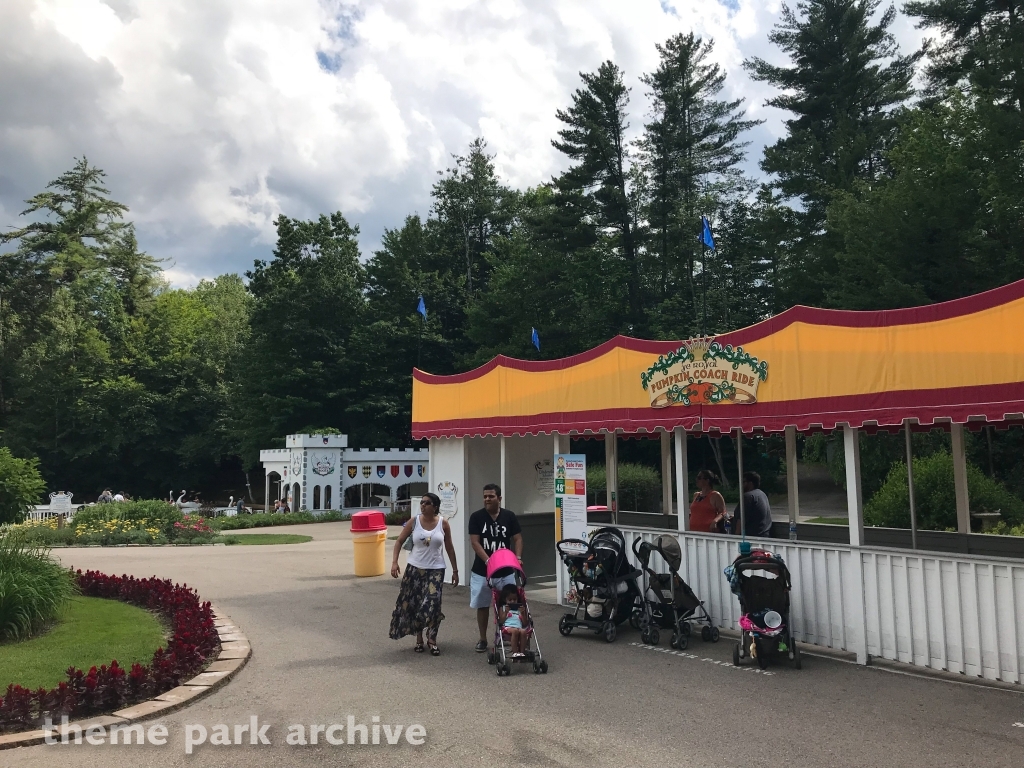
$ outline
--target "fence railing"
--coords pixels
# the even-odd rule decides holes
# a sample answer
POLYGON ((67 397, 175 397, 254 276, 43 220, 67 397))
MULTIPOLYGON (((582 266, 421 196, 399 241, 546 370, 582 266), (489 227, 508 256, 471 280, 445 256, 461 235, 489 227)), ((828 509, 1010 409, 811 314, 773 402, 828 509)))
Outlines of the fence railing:
MULTIPOLYGON (((792 581, 790 625, 797 641, 856 653, 862 661, 872 656, 1004 682, 1020 683, 1024 660, 1024 562, 1003 558, 875 548, 853 548, 847 545, 766 539, 753 541, 783 556, 790 570, 792 581)), ((737 537, 646 529, 623 529, 629 545, 638 537, 649 541, 664 532, 678 537, 684 555, 680 574, 702 599, 716 626, 738 629, 739 605, 722 572, 737 555, 737 537)), ((657 555, 651 566, 662 573, 668 569, 657 555)))

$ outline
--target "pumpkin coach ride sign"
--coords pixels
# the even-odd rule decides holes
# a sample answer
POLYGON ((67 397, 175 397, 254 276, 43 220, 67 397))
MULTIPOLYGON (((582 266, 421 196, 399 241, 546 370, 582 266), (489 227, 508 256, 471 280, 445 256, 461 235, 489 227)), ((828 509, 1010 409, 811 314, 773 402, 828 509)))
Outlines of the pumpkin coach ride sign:
POLYGON ((646 372, 641 373, 641 385, 649 394, 651 407, 660 408, 677 405, 683 406, 726 403, 755 404, 759 383, 766 380, 768 373, 768 363, 746 353, 742 348, 719 344, 712 336, 684 341, 675 351, 660 356, 646 372))

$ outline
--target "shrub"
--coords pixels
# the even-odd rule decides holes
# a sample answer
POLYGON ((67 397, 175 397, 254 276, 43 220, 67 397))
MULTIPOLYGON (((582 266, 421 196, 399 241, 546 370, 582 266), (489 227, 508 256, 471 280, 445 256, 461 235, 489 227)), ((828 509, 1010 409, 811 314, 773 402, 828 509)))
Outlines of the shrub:
POLYGON ((141 500, 128 502, 116 502, 104 504, 98 504, 82 509, 75 514, 72 524, 77 527, 84 524, 113 521, 132 522, 145 522, 146 526, 124 526, 128 527, 154 527, 166 535, 171 533, 175 523, 183 521, 183 514, 177 507, 163 500, 141 500))
MULTIPOLYGON (((957 526, 955 493, 952 458, 948 452, 940 451, 929 456, 914 459, 915 504, 918 528, 928 530, 955 530, 957 526)), ((865 507, 865 522, 870 525, 900 528, 908 528, 910 524, 906 465, 901 461, 892 466, 882 486, 865 507)), ((969 500, 972 511, 1000 511, 1005 522, 1011 526, 1024 522, 1024 502, 1014 496, 1000 483, 984 475, 980 469, 969 463, 967 467, 969 500)))
POLYGON ((231 517, 220 517, 208 522, 214 530, 231 530, 326 522, 332 522, 344 520, 347 516, 338 511, 326 511, 319 515, 308 512, 301 511, 284 514, 275 514, 267 513, 247 515, 239 515, 231 517))
POLYGON ((159 694, 177 686, 197 674, 218 646, 219 641, 209 603, 200 601, 195 591, 167 580, 110 576, 96 572, 76 571, 75 577, 83 595, 119 600, 161 613, 169 621, 173 635, 166 648, 157 648, 149 666, 135 664, 126 672, 116 661, 84 671, 73 667, 67 670, 67 681, 50 690, 33 691, 11 684, 0 699, 0 730, 16 730, 38 727, 46 716, 57 722, 63 714, 79 717, 113 710, 159 694))
POLYGON ((74 582, 69 573, 50 557, 44 548, 27 542, 18 531, 8 528, 0 531, 0 641, 26 638, 50 621, 54 620, 75 592, 74 582))
POLYGON ((20 459, 14 456, 8 448, 0 448, 0 523, 17 523, 22 521, 27 513, 41 500, 46 486, 39 472, 37 459, 20 459))
MULTIPOLYGON (((637 511, 654 511, 659 507, 661 498, 661 476, 659 471, 645 465, 630 463, 620 463, 618 467, 618 494, 619 508, 637 511)), ((587 467, 587 486, 589 492, 607 491, 605 466, 600 465, 587 467)))

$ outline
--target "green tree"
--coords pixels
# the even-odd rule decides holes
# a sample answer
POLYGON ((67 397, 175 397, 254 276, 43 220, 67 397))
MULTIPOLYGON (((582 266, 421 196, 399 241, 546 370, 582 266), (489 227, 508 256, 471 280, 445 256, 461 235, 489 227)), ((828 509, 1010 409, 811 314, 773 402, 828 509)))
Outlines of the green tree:
POLYGON ((915 0, 903 6, 906 13, 919 19, 919 27, 939 32, 939 38, 927 41, 925 48, 930 60, 926 70, 933 94, 942 95, 948 87, 965 87, 989 95, 997 103, 1013 110, 1019 115, 1024 113, 1024 5, 1018 0, 915 0))
POLYGON ((628 90, 624 84, 622 71, 612 61, 606 61, 593 73, 580 73, 584 87, 574 91, 570 108, 557 111, 556 116, 564 124, 551 144, 575 163, 553 182, 558 194, 567 198, 579 224, 587 224, 592 230, 592 238, 605 254, 603 276, 624 283, 626 298, 626 321, 631 328, 640 329, 645 324, 635 205, 629 189, 630 161, 625 132, 627 128, 628 90))
POLYGON ((947 101, 907 113, 898 142, 886 155, 893 172, 890 179, 837 195, 829 211, 829 225, 838 248, 836 277, 828 289, 829 303, 840 308, 871 309, 910 306, 969 295, 1024 277, 1024 219, 1019 202, 1024 196, 1024 145, 1015 140, 1005 124, 1013 119, 1003 108, 983 100, 954 93, 947 101))
POLYGON ((46 487, 38 468, 38 460, 15 457, 7 447, 0 448, 0 524, 21 522, 34 506, 41 502, 46 487))
POLYGON ((803 0, 794 6, 783 6, 782 20, 768 36, 790 59, 793 66, 777 66, 757 57, 743 63, 753 79, 779 87, 781 93, 766 102, 793 115, 785 121, 787 135, 765 149, 760 168, 772 175, 784 197, 798 201, 800 209, 797 219, 801 232, 786 260, 785 268, 794 278, 782 281, 797 290, 787 296, 787 303, 820 303, 833 271, 833 245, 822 238, 827 206, 837 192, 852 190, 856 181, 873 182, 885 173, 884 151, 894 137, 897 122, 893 112, 912 95, 911 81, 917 55, 901 56, 889 28, 895 19, 895 9, 889 6, 873 25, 871 19, 881 0, 803 0))
POLYGON ((702 254, 700 243, 700 215, 713 213, 744 186, 739 166, 743 159, 746 143, 739 141, 740 134, 761 121, 743 120, 742 99, 722 100, 718 97, 725 85, 726 73, 710 60, 714 42, 696 37, 692 33, 675 35, 657 47, 660 58, 658 69, 640 79, 649 89, 653 109, 639 145, 641 165, 646 178, 644 208, 648 231, 646 252, 649 264, 646 286, 658 303, 667 302, 655 323, 659 333, 677 337, 694 333, 702 297, 695 267, 702 254))
POLYGON ((339 428, 358 439, 362 424, 351 415, 360 384, 353 372, 350 344, 354 329, 362 322, 364 306, 362 291, 364 276, 356 240, 358 229, 351 226, 340 212, 306 221, 280 216, 276 222, 278 237, 272 261, 258 261, 248 274, 252 303, 251 331, 239 364, 233 424, 246 465, 256 464, 258 449, 279 443, 283 437, 310 423, 339 428))

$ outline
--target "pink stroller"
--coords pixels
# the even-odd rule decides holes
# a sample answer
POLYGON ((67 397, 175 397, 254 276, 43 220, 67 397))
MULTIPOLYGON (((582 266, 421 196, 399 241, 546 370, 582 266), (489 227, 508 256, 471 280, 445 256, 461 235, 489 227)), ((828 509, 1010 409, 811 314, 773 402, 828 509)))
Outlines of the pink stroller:
POLYGON ((488 663, 496 665, 497 676, 511 675, 513 662, 533 663, 534 673, 542 674, 547 672, 548 664, 542 657, 525 591, 526 578, 518 559, 510 550, 502 548, 495 551, 490 557, 487 563, 487 574, 488 584, 492 590, 492 611, 494 615, 495 629, 493 649, 488 651, 488 663), (512 657, 507 631, 502 628, 499 619, 499 611, 502 587, 497 583, 509 577, 513 577, 521 605, 525 607, 527 618, 525 627, 527 638, 523 657, 512 657))

